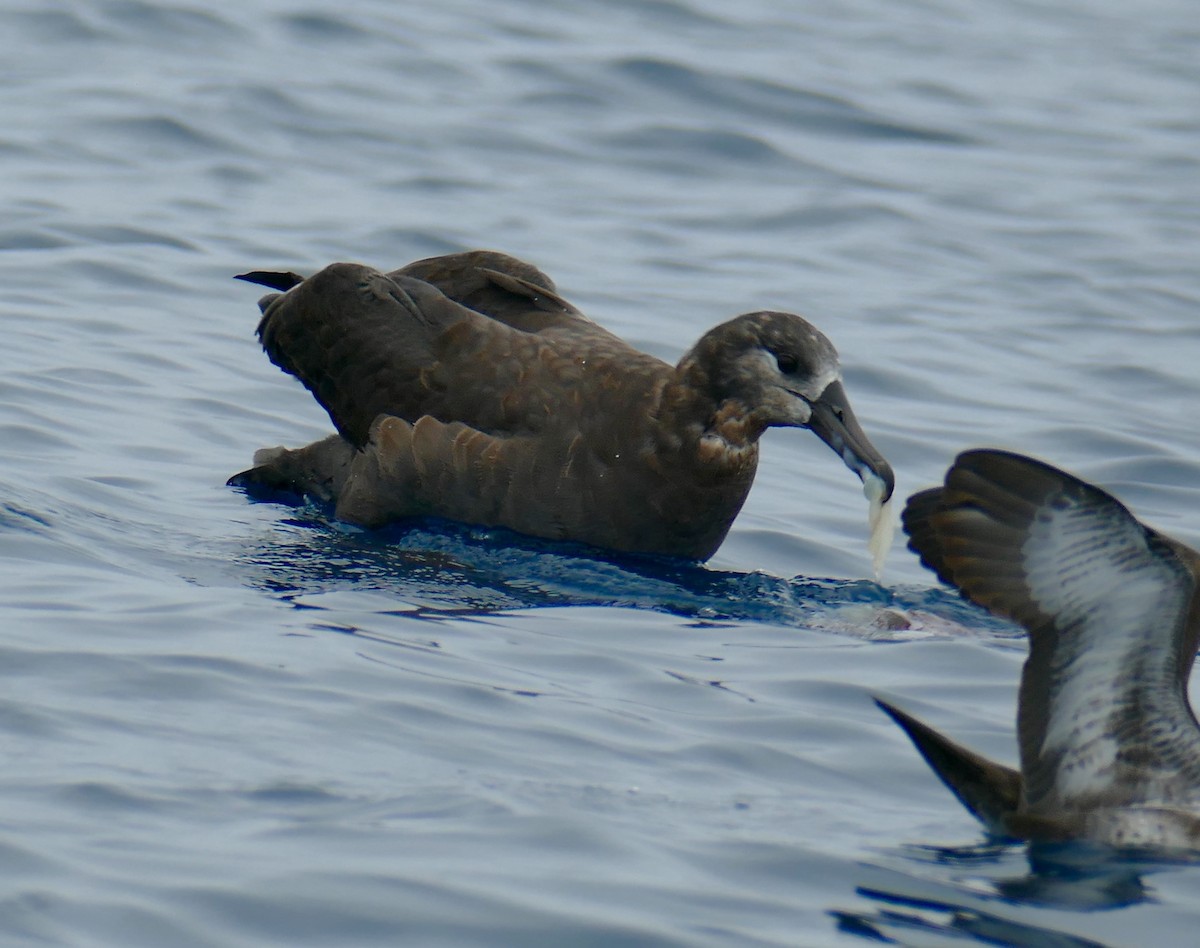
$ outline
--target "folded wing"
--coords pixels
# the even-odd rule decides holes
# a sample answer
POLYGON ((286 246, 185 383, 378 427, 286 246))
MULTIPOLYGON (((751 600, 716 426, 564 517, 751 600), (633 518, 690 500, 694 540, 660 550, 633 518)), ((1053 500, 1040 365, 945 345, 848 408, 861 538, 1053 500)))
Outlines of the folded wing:
MULTIPOLYGON (((334 264, 280 294, 264 297, 258 333, 270 360, 303 382, 330 416, 341 435, 356 447, 365 446, 372 423, 382 414, 414 422, 423 416, 462 422, 484 432, 502 435, 533 433, 553 422, 568 423, 573 394, 584 390, 583 361, 575 356, 578 351, 614 358, 647 359, 577 312, 547 287, 510 272, 471 265, 454 268, 441 257, 436 264, 419 262, 390 275, 356 264, 334 264), (448 296, 443 288, 462 298, 469 306, 448 296), (547 406, 554 406, 559 417, 552 420, 547 406)), ((488 253, 481 262, 499 265, 510 258, 488 253)), ((536 269, 522 264, 521 274, 540 276, 536 269)), ((285 286, 288 281, 280 279, 269 285, 285 286)))

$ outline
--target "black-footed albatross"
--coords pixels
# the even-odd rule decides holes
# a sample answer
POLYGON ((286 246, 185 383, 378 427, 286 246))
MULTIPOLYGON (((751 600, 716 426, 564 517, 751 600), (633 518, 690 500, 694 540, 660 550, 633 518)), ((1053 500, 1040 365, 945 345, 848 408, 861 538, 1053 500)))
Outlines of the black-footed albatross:
POLYGON ((889 704, 879 704, 903 728, 936 773, 967 808, 995 834, 1034 840, 1079 839, 1118 847, 1200 849, 1200 729, 1189 705, 1187 686, 1200 635, 1200 553, 1143 525, 1113 496, 1062 471, 1024 456, 980 449, 960 455, 946 475, 944 486, 912 495, 902 516, 910 547, 943 580, 957 587, 964 597, 1027 628, 1031 646, 1021 679, 1018 712, 1020 771, 990 761, 962 747, 889 704))
POLYGON ((761 311, 737 317, 707 332, 675 367, 630 347, 563 300, 548 277, 529 264, 498 252, 476 251, 424 259, 387 274, 358 264, 336 263, 306 279, 294 273, 252 272, 239 277, 284 291, 263 297, 258 335, 271 361, 303 382, 329 414, 339 433, 296 451, 273 447, 255 453, 254 467, 229 479, 232 486, 305 495, 334 504, 337 518, 372 528, 413 516, 432 516, 614 550, 705 560, 718 549, 747 495, 757 468, 759 436, 770 426, 809 427, 859 475, 875 509, 891 497, 893 471, 860 429, 846 397, 834 346, 799 315, 761 311))

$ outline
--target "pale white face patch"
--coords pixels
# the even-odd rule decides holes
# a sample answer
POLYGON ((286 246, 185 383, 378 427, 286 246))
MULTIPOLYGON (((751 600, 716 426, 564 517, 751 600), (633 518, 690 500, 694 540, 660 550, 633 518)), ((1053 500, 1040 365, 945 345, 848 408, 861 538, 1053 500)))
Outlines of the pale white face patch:
POLYGON ((824 367, 820 372, 813 376, 811 382, 807 384, 801 389, 801 393, 811 401, 816 401, 832 383, 842 381, 842 374, 839 367, 836 363, 830 366, 824 367))
POLYGON ((824 364, 812 376, 797 379, 783 375, 779 368, 776 356, 766 348, 757 348, 749 357, 759 362, 762 376, 766 378, 779 377, 781 386, 794 394, 799 394, 810 402, 818 400, 831 383, 843 380, 840 367, 835 359, 824 364))
MULTIPOLYGON (((818 401, 829 385, 841 380, 841 372, 835 366, 832 370, 824 371, 798 387, 790 378, 780 385, 780 390, 785 393, 789 403, 787 413, 790 421, 797 426, 806 426, 812 417, 812 403, 818 401)), ((855 469, 855 465, 846 461, 844 453, 843 460, 850 468, 855 469)))

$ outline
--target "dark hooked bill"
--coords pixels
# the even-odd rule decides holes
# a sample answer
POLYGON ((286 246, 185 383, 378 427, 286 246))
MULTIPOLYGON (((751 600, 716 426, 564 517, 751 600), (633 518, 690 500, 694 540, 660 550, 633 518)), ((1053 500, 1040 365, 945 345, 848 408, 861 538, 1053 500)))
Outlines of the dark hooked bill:
POLYGON ((817 400, 811 403, 812 413, 808 427, 840 456, 845 464, 864 481, 872 473, 884 483, 885 491, 881 499, 884 503, 893 495, 895 479, 891 466, 873 445, 861 428, 851 408, 843 384, 838 380, 829 384, 817 400))

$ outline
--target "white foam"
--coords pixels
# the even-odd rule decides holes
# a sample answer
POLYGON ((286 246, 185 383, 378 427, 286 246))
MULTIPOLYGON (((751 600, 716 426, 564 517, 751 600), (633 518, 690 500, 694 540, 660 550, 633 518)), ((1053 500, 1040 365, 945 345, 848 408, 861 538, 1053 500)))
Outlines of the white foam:
POLYGON ((892 497, 882 501, 885 489, 885 482, 873 472, 867 472, 863 480, 863 492, 869 503, 868 523, 870 531, 868 549, 871 555, 874 575, 877 582, 881 581, 883 565, 893 541, 896 523, 893 513, 892 497))

